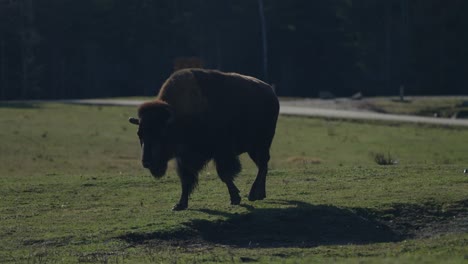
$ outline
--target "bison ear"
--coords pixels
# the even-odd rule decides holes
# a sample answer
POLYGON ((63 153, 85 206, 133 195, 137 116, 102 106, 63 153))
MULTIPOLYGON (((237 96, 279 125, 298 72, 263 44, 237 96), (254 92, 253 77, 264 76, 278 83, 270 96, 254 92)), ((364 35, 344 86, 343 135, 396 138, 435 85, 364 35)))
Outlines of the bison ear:
POLYGON ((138 118, 131 117, 130 116, 129 121, 131 124, 139 125, 139 119, 138 118))

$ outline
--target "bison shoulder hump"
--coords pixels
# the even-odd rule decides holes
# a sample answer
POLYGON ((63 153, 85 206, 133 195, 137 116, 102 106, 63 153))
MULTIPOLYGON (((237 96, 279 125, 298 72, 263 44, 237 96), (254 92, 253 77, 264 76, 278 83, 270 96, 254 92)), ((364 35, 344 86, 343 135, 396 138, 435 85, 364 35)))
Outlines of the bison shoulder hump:
POLYGON ((196 115, 204 112, 207 108, 207 99, 203 94, 195 77, 190 70, 182 70, 176 72, 170 76, 162 86, 158 96, 159 99, 166 102, 171 105, 175 113, 181 116, 196 115))

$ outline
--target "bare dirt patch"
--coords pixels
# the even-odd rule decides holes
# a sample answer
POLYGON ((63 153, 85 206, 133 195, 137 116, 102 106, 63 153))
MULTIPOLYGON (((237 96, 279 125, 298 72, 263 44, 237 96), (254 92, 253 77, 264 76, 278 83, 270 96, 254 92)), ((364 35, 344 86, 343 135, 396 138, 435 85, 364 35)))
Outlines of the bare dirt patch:
POLYGON ((303 156, 295 156, 287 158, 287 162, 293 164, 320 164, 324 161, 322 159, 313 157, 303 156))
POLYGON ((391 209, 380 212, 376 215, 380 222, 386 225, 396 232, 407 238, 426 238, 445 234, 456 233, 464 233, 468 232, 468 199, 454 204, 442 205, 428 202, 422 205, 406 204, 395 204, 391 209))

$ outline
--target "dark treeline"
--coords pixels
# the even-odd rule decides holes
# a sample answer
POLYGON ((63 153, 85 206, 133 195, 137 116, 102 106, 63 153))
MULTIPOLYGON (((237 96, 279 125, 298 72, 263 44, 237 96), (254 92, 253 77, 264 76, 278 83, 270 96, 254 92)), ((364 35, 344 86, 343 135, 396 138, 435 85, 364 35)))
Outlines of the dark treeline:
POLYGON ((280 96, 317 96, 320 91, 328 91, 338 96, 349 96, 357 92, 367 95, 398 95, 400 85, 404 85, 407 94, 468 94, 468 1, 462 0, 287 0, 40 0, 0 0, 0 99, 72 98, 139 95, 154 95, 163 81, 173 70, 176 59, 196 58, 202 62, 204 67, 237 72, 258 77, 274 84, 280 96), (263 46, 268 48, 264 58, 263 46), (263 35, 267 40, 264 46, 263 35))

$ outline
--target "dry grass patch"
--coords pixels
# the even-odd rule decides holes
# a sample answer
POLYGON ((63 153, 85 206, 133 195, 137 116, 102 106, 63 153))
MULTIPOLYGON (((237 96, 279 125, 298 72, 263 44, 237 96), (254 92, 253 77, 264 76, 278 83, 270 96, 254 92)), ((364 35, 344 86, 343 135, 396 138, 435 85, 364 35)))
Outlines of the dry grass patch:
POLYGON ((322 159, 313 157, 301 156, 293 156, 288 158, 287 159, 287 163, 294 164, 320 164, 324 161, 322 159))

